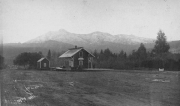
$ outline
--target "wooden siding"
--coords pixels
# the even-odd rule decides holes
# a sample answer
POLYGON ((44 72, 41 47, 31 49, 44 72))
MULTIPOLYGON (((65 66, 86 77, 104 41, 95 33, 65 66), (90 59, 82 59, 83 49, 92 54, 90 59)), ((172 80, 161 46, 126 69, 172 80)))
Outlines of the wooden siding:
POLYGON ((69 57, 61 58, 61 62, 62 61, 60 65, 66 67, 64 68, 68 70, 71 69, 76 69, 80 67, 79 61, 83 61, 83 66, 82 64, 81 68, 92 68, 92 67, 93 56, 86 51, 87 50, 82 49, 81 50, 77 52, 77 53, 72 56, 74 57, 69 57), (74 61, 71 63, 74 65, 71 66, 70 62, 73 58, 74 61), (89 57, 91 57, 92 58, 91 61, 92 62, 89 62, 89 57), (83 56, 80 56, 80 55, 81 51, 83 56), (88 63, 92 63, 90 64, 88 63))
POLYGON ((83 51, 81 52, 83 52, 83 57, 82 58, 84 59, 83 62, 83 67, 81 68, 88 68, 88 54, 90 53, 86 52, 83 48, 82 50, 75 54, 74 57, 74 67, 78 67, 79 66, 79 62, 78 58, 80 58, 79 56, 79 52, 83 51))
POLYGON ((45 59, 41 60, 43 61, 37 62, 38 67, 37 65, 38 69, 49 69, 50 68, 50 64, 49 60, 45 59), (45 64, 46 64, 46 65, 45 66, 45 64))

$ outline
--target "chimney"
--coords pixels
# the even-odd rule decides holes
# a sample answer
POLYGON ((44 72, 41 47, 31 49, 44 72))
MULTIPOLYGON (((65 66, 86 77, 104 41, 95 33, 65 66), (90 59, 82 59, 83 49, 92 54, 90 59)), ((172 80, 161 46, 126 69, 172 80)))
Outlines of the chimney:
POLYGON ((76 44, 75 47, 76 48, 77 48, 76 44))

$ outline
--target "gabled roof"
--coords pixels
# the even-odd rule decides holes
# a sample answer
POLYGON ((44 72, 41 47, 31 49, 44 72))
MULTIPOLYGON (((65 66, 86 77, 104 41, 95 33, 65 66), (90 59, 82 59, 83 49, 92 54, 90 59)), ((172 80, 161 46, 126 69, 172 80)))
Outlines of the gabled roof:
POLYGON ((49 61, 47 58, 44 57, 40 59, 36 62, 41 62, 42 60, 47 59, 49 61))
POLYGON ((96 57, 90 53, 86 50, 84 48, 80 47, 81 48, 74 48, 70 49, 60 56, 59 57, 59 58, 72 57, 73 56, 81 50, 83 49, 94 57, 96 57))

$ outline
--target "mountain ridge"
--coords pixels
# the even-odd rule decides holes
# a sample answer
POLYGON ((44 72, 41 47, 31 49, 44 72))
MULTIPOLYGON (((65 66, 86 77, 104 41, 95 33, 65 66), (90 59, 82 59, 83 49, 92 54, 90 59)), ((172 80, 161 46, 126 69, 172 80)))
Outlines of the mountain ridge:
POLYGON ((151 43, 155 40, 154 39, 148 38, 139 37, 134 35, 118 34, 114 35, 104 32, 96 31, 91 33, 85 34, 78 34, 69 32, 63 29, 61 29, 57 31, 50 31, 44 34, 26 42, 24 43, 37 43, 44 42, 50 40, 60 41, 65 43, 74 44, 72 45, 85 44, 89 44, 105 42, 111 42, 123 44, 130 44, 132 45, 142 43, 151 43))
MULTIPOLYGON (((41 51, 45 57, 49 49, 53 52, 60 52, 62 53, 67 50, 76 46, 81 47, 83 47, 90 52, 94 52, 96 49, 99 53, 101 49, 102 50, 109 48, 113 53, 118 53, 122 50, 126 52, 127 54, 128 55, 132 53, 132 50, 137 50, 140 45, 141 41, 141 39, 145 39, 144 41, 146 42, 146 38, 137 37, 133 35, 128 35, 122 34, 116 35, 112 35, 108 33, 105 33, 98 31, 87 34, 79 34, 71 33, 65 30, 60 29, 62 30, 54 31, 50 31, 27 42, 23 43, 11 43, 3 44, 4 50, 3 49, 5 59, 7 64, 13 64, 13 59, 19 54, 25 52, 39 52, 41 51), (134 40, 137 43, 128 43, 134 40)), ((170 51, 175 52, 173 53, 179 52, 180 54, 180 40, 176 41, 167 42, 170 44, 170 51)), ((146 47, 147 51, 151 51, 154 46, 155 42, 154 43, 152 39, 151 38, 150 43, 144 43, 145 47, 146 47)), ((147 41, 149 41, 148 38, 147 41)))

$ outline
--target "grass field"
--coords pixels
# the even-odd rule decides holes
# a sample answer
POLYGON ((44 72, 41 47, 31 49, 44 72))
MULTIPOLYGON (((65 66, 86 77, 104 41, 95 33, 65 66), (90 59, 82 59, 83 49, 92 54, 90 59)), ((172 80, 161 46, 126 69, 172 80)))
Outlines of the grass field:
POLYGON ((3 98, 4 106, 180 106, 180 72, 164 72, 150 71, 118 71, 120 70, 112 71, 84 72, 62 72, 54 71, 20 70, 3 70, 3 98))

